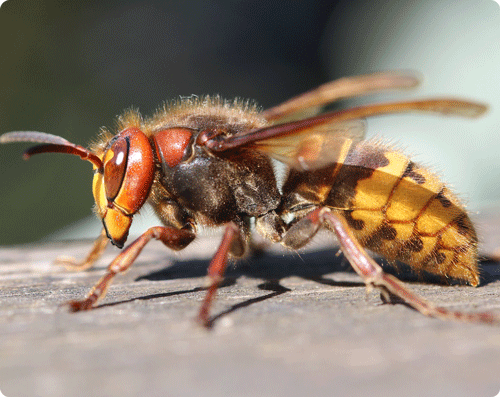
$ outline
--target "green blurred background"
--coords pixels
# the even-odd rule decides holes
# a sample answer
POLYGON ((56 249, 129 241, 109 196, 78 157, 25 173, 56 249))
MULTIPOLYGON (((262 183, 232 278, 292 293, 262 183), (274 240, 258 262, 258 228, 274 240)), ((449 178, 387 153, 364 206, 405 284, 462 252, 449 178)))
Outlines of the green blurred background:
MULTIPOLYGON (((213 1, 42 1, 32 2, 9 0, 0 7, 0 132, 19 130, 38 130, 60 135, 73 142, 86 145, 103 125, 113 127, 115 116, 132 105, 148 115, 164 100, 192 94, 218 93, 225 97, 255 98, 265 108, 336 77, 390 69, 413 69, 422 72, 426 79, 421 89, 398 97, 444 96, 448 94, 489 102, 493 109, 478 122, 410 116, 369 120, 369 135, 383 135, 399 141, 425 163, 434 165, 469 202, 472 210, 493 206, 500 200, 500 157, 498 153, 500 123, 500 8, 493 0, 471 1, 307 1, 271 2, 267 0, 213 1)), ((29 145, 12 144, 0 147, 0 245, 36 241, 48 235, 59 238, 97 235, 101 226, 96 219, 66 226, 92 216, 91 165, 74 157, 58 155, 40 155, 25 163, 21 158, 22 150, 29 145)), ((136 232, 144 231, 149 221, 135 221, 136 232)), ((396 95, 382 95, 381 99, 395 99, 396 95)))

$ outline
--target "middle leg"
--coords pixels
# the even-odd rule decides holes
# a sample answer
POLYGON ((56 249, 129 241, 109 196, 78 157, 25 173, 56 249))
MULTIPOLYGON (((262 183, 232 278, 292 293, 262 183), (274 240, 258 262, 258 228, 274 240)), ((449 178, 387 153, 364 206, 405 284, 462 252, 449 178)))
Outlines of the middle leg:
POLYGON ((208 276, 210 283, 202 305, 197 318, 199 323, 208 328, 211 326, 209 315, 211 305, 215 297, 219 284, 222 282, 227 265, 228 257, 235 239, 241 237, 239 228, 235 223, 231 222, 226 225, 226 226, 223 238, 217 251, 211 261, 208 268, 208 276))

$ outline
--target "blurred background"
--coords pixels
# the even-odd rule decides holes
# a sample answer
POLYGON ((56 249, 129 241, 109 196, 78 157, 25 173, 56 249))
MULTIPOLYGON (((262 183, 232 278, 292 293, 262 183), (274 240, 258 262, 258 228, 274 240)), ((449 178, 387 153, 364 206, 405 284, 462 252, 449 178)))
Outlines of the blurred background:
MULTIPOLYGON (((9 0, 0 7, 0 132, 19 130, 38 130, 62 136, 75 143, 86 145, 97 135, 100 126, 114 127, 114 118, 128 107, 138 107, 143 114, 150 114, 165 100, 192 94, 220 94, 224 97, 254 98, 265 108, 320 84, 339 77, 383 70, 409 69, 419 71, 425 79, 418 90, 398 94, 387 94, 339 104, 345 106, 377 100, 388 100, 434 96, 464 97, 488 103, 491 107, 487 116, 475 121, 460 119, 413 116, 382 117, 368 121, 368 136, 386 136, 415 155, 416 160, 430 165, 444 177, 466 201, 472 212, 496 211, 500 199, 500 6, 492 0, 362 1, 358 0, 270 2, 266 0, 200 1, 54 1, 25 2, 9 0)), ((91 165, 72 156, 40 155, 25 163, 20 156, 27 143, 0 146, 0 246, 47 239, 97 237, 101 226, 92 214, 91 165)), ((142 215, 134 220, 134 233, 140 233, 153 221, 142 215)))

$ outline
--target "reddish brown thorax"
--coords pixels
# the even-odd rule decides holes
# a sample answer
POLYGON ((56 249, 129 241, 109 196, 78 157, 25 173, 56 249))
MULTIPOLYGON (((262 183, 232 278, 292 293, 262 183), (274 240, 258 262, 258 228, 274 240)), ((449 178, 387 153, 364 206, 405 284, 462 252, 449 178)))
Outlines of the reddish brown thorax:
POLYGON ((171 128, 155 133, 154 137, 156 153, 159 159, 160 159, 170 167, 174 167, 180 163, 184 156, 193 135, 193 131, 188 128, 171 128))

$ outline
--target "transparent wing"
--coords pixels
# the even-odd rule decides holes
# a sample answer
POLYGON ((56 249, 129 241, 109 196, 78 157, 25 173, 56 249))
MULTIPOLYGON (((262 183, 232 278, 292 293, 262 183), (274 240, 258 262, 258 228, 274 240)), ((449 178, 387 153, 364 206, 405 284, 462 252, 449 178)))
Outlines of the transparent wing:
POLYGON ((214 152, 220 152, 245 147, 252 147, 295 168, 303 170, 312 170, 342 160, 342 155, 349 146, 363 138, 365 129, 364 123, 360 119, 379 115, 412 112, 432 113, 473 118, 481 115, 488 109, 485 105, 473 102, 446 98, 369 105, 327 113, 306 119, 266 127, 231 136, 224 136, 217 133, 213 136, 208 135, 199 141, 214 152))
POLYGON ((311 170, 318 169, 336 162, 343 162, 352 144, 361 141, 364 137, 366 126, 364 121, 360 120, 353 120, 344 122, 323 124, 308 128, 299 134, 293 134, 280 137, 260 140, 254 143, 256 150, 260 151, 277 160, 282 162, 293 168, 300 170, 311 170))
POLYGON ((415 72, 383 72, 343 78, 324 84, 314 89, 297 96, 281 104, 264 111, 263 115, 267 120, 272 121, 281 120, 279 121, 290 120, 313 116, 319 113, 322 107, 337 100, 347 98, 371 94, 380 91, 386 90, 407 89, 415 87, 419 84, 419 79, 415 72))

